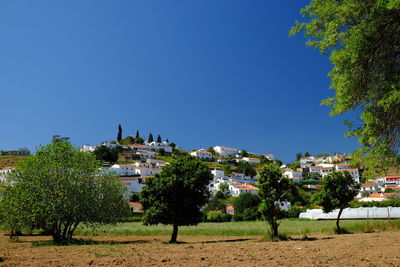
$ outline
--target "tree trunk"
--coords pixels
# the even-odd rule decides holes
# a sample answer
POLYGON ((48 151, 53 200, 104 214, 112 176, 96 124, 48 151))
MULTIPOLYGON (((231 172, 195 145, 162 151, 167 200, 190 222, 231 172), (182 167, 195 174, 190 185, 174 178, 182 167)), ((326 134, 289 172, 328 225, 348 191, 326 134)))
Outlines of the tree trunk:
POLYGON ((171 237, 171 239, 169 243, 177 243, 178 226, 178 225, 179 224, 175 223, 173 225, 173 231, 171 237))
POLYGON ((343 208, 340 208, 337 218, 336 222, 337 232, 338 233, 340 233, 341 232, 339 223, 341 214, 342 214, 343 210, 343 208))

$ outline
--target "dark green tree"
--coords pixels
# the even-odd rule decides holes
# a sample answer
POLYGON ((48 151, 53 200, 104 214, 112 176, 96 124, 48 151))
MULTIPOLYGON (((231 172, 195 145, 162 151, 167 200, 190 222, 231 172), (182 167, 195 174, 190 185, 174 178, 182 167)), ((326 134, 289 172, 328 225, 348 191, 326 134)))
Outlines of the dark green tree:
POLYGON ((116 162, 118 160, 119 156, 119 154, 122 150, 123 149, 119 146, 113 148, 105 146, 106 145, 101 145, 96 148, 93 153, 94 153, 96 159, 103 162, 112 164, 116 162))
POLYGON ((309 152, 305 152, 304 157, 310 157, 311 155, 309 152))
POLYGON ((240 155, 243 157, 248 157, 248 152, 245 150, 241 150, 240 155))
POLYGON ((210 196, 208 186, 213 177, 208 166, 200 160, 190 156, 179 156, 169 164, 164 167, 162 172, 153 178, 148 179, 146 184, 141 193, 141 200, 144 212, 144 224, 149 225, 160 224, 173 225, 173 230, 170 243, 177 243, 178 226, 189 225, 196 225, 202 220, 202 213, 200 209, 208 200, 210 196))
POLYGON ((151 132, 148 137, 148 138, 147 142, 150 143, 154 141, 153 138, 153 136, 151 132))
POLYGON ((122 128, 120 124, 119 124, 118 128, 117 141, 120 142, 122 138, 122 128))
POLYGON ((254 220, 259 217, 258 206, 259 206, 261 201, 258 195, 257 195, 250 193, 244 193, 235 198, 234 199, 232 204, 233 204, 235 211, 235 217, 239 217, 238 216, 242 217, 242 219, 247 220, 254 220))
POLYGON ((252 177, 256 176, 257 172, 256 171, 253 167, 251 163, 244 161, 240 161, 238 164, 237 168, 235 170, 236 172, 243 173, 247 176, 251 176, 252 177))
POLYGON ((302 157, 303 156, 301 152, 297 152, 299 153, 296 153, 296 161, 300 161, 300 160, 302 157))
POLYGON ((45 146, 41 146, 35 154, 24 161, 12 172, 7 177, 6 186, 0 199, 0 205, 1 223, 7 227, 13 232, 26 228, 39 229, 52 236, 54 241, 60 245, 71 240, 75 230, 81 223, 91 227, 100 224, 113 223, 127 215, 129 210, 123 197, 124 188, 115 178, 103 175, 99 164, 91 153, 82 152, 72 146, 68 141, 61 138, 55 138, 52 143, 45 146))
POLYGON ((160 135, 158 135, 157 140, 158 143, 162 143, 162 140, 160 135))
POLYGON ((136 136, 135 137, 136 139, 141 137, 140 136, 138 129, 136 132, 136 136))
POLYGON ((355 109, 360 114, 354 126, 352 122, 345 122, 349 128, 347 135, 357 137, 363 148, 357 150, 352 157, 362 164, 371 176, 383 173, 390 166, 399 166, 400 162, 397 158, 400 144, 400 48, 400 0, 349 0, 345 1, 323 0, 313 0, 301 12, 305 18, 306 22, 297 22, 291 31, 291 35, 302 31, 307 39, 307 45, 320 50, 321 53, 329 55, 333 66, 329 74, 331 81, 331 88, 336 91, 335 97, 323 100, 321 104, 331 106, 331 116, 339 115, 355 109))
POLYGON ((274 163, 269 164, 263 165, 259 171, 258 182, 259 194, 261 201, 259 208, 259 210, 270 225, 272 238, 279 238, 278 228, 279 224, 278 219, 282 217, 282 213, 279 206, 279 201, 284 201, 289 199, 292 196, 290 182, 287 178, 283 177, 280 168, 274 163))
POLYGON ((347 172, 333 172, 322 179, 321 183, 322 187, 321 191, 314 195, 314 199, 318 205, 322 205, 324 212, 330 212, 335 209, 339 209, 339 210, 336 222, 337 233, 341 233, 342 231, 339 224, 340 218, 344 208, 348 207, 350 201, 352 201, 358 193, 359 189, 359 185, 355 184, 353 179, 351 175, 347 172))

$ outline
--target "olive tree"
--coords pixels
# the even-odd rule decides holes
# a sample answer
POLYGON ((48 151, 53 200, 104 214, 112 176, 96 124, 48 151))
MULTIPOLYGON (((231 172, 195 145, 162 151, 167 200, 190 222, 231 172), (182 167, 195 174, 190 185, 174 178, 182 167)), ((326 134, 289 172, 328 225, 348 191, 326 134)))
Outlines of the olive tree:
POLYGON ((93 154, 82 152, 72 146, 70 142, 66 139, 56 137, 51 144, 39 147, 37 153, 27 159, 8 175, 1 194, 0 205, 1 222, 13 232, 26 228, 37 228, 52 236, 56 243, 64 243, 70 241, 76 228, 82 223, 92 227, 98 224, 113 223, 125 216, 129 210, 126 202, 123 198, 123 186, 114 178, 103 175, 93 154))
POLYGON ((337 233, 341 232, 339 221, 344 208, 348 207, 349 202, 353 200, 358 193, 359 189, 359 185, 355 184, 353 179, 351 175, 347 172, 334 172, 325 176, 321 181, 322 188, 320 192, 316 193, 314 197, 318 205, 322 205, 324 212, 330 212, 335 209, 339 209, 338 215, 336 221, 337 233))
POLYGON ((202 220, 202 213, 200 209, 208 200, 210 196, 208 186, 212 179, 212 175, 208 166, 200 160, 190 156, 179 156, 169 164, 165 166, 162 172, 154 177, 147 180, 146 184, 141 193, 141 200, 144 212, 144 224, 149 225, 160 224, 173 225, 173 231, 171 237, 170 243, 177 243, 178 226, 187 225, 197 225, 202 220))

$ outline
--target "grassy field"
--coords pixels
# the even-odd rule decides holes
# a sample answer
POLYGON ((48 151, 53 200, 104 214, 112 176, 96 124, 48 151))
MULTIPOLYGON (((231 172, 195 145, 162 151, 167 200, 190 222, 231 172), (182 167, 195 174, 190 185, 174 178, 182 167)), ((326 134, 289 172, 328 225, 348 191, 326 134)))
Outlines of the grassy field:
POLYGON ((27 158, 29 156, 10 156, 0 155, 0 169, 3 169, 4 167, 15 166, 19 163, 27 158))
MULTIPOLYGON (((269 227, 266 222, 258 221, 252 221, 248 222, 236 222, 214 223, 202 223, 197 226, 183 226, 179 228, 179 235, 184 236, 264 236, 268 234, 269 227)), ((94 236, 159 236, 170 235, 172 231, 172 227, 163 225, 149 226, 145 226, 141 223, 134 222, 132 223, 122 223, 115 225, 107 225, 101 227, 96 231, 83 227, 76 230, 75 235, 94 236)), ((292 235, 319 234, 329 234, 334 233, 335 221, 317 221, 301 219, 283 219, 279 229, 281 234, 292 235)), ((353 233, 360 232, 367 232, 391 230, 400 230, 400 220, 345 220, 340 223, 346 230, 353 233)))

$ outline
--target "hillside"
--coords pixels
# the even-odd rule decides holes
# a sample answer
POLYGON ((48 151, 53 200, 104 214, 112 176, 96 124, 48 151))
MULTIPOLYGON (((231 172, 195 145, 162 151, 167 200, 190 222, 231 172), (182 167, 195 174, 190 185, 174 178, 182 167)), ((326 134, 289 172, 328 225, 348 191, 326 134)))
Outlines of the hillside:
POLYGON ((15 166, 19 163, 26 159, 26 158, 30 156, 7 156, 1 155, 0 158, 0 169, 2 169, 5 167, 11 166, 15 166))

